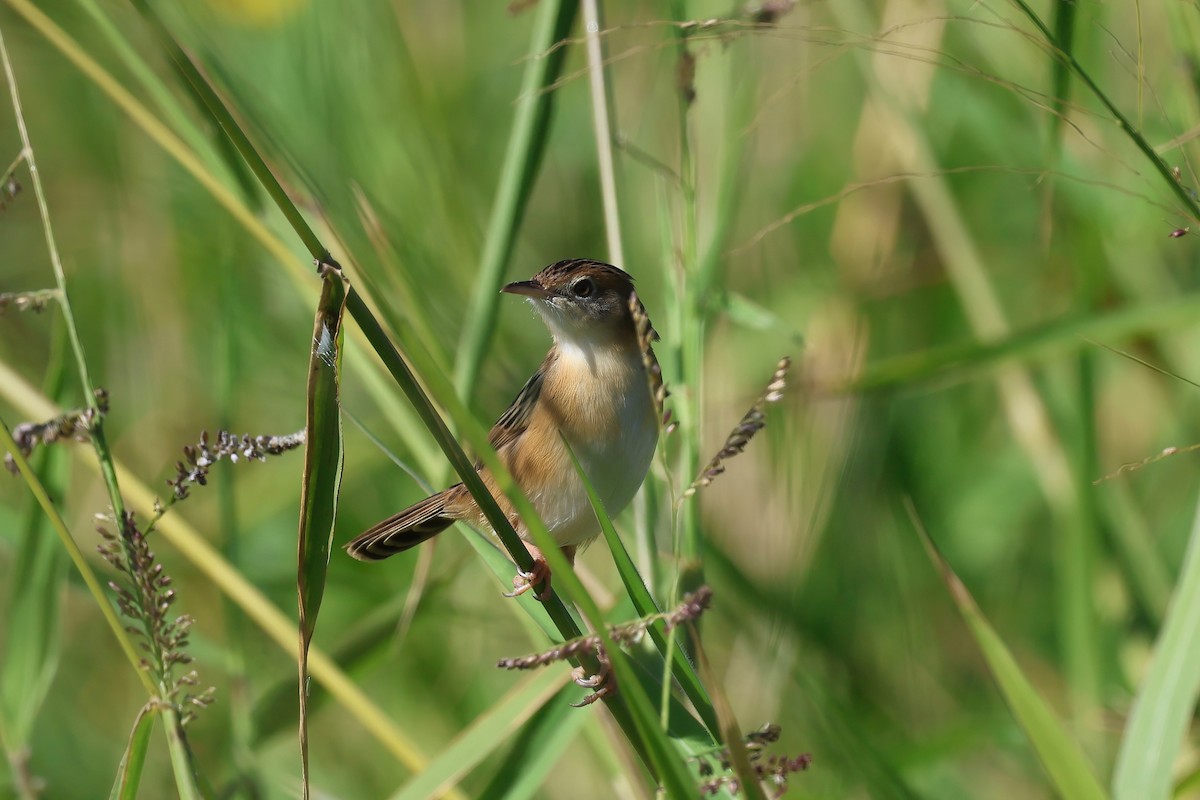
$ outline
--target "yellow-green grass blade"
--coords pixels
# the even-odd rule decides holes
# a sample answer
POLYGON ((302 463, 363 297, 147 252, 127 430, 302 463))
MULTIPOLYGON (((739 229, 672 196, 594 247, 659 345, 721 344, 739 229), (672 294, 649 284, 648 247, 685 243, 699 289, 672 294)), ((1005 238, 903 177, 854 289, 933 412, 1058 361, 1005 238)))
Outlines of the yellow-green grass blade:
POLYGON ((207 155, 208 166, 212 168, 218 164, 203 134, 187 115, 181 105, 152 67, 146 62, 131 41, 119 29, 101 6, 98 0, 76 0, 77 4, 91 19, 95 28, 104 38, 132 76, 145 90, 163 116, 196 153, 207 155))
MULTIPOLYGON (((631 710, 646 742, 659 757, 658 776, 664 787, 673 792, 672 785, 683 786, 694 783, 687 770, 671 750, 670 740, 664 736, 658 717, 650 701, 651 692, 662 689, 650 674, 636 669, 632 658, 625 666, 626 654, 614 652, 615 646, 606 635, 597 630, 612 661, 621 691, 631 697, 631 710), (628 688, 631 678, 639 684, 633 692, 628 688), (658 752, 666 744, 666 753, 658 752)), ((623 563, 622 577, 636 608, 639 604, 634 595, 639 587, 650 610, 655 607, 622 545, 617 538, 615 529, 602 504, 568 442, 563 439, 580 479, 584 485, 597 517, 605 531, 606 540, 613 539, 625 557, 618 562, 620 570, 623 563)), ((710 711, 713 707, 697 678, 693 688, 710 711)), ((664 675, 662 662, 656 664, 655 675, 664 675)), ((683 719, 673 713, 670 720, 683 724, 683 719)), ((664 637, 660 649, 665 657, 667 645, 664 637)))
POLYGON ((1115 800, 1153 800, 1172 796, 1172 768, 1187 736, 1200 694, 1200 629, 1200 509, 1198 505, 1180 578, 1170 603, 1165 621, 1156 643, 1147 675, 1137 694, 1118 752, 1112 787, 1115 800))
MULTIPOLYGON (((7 0, 10 6, 89 79, 151 139, 182 166, 233 218, 254 239, 283 266, 295 285, 302 291, 311 284, 307 271, 302 268, 296 252, 281 240, 239 196, 222 181, 182 139, 159 120, 76 42, 39 9, 26 0, 7 0)), ((389 396, 373 391, 373 395, 400 433, 409 434, 412 428, 405 411, 392 402, 389 396)), ((368 387, 373 390, 380 386, 373 371, 378 366, 352 346, 348 354, 349 364, 361 371, 368 387)), ((302 240, 318 245, 310 252, 314 259, 324 255, 311 231, 305 225, 299 229, 302 240)), ((420 440, 411 443, 416 451, 424 453, 420 440)), ((221 119, 213 117, 218 127, 223 124, 221 119)), ((229 141, 221 138, 218 147, 229 141)), ((236 126, 231 116, 226 120, 236 126)), ((291 219, 299 219, 298 211, 291 219)), ((359 333, 351 328, 351 336, 359 333)))
POLYGON ((343 461, 343 447, 339 392, 341 354, 343 342, 342 317, 345 305, 347 284, 341 270, 334 265, 320 264, 323 285, 315 319, 308 375, 305 456, 301 495, 301 509, 298 539, 298 569, 297 586, 299 601, 300 646, 298 663, 299 679, 300 738, 303 792, 306 798, 309 793, 307 689, 308 685, 307 655, 324 591, 333 536, 343 461))
POLYGON ((115 782, 110 793, 110 800, 136 800, 141 780, 150 738, 157 713, 157 709, 150 703, 140 709, 130 733, 127 746, 119 763, 115 782))
POLYGON ((931 560, 937 568, 1008 705, 1047 772, 1056 791, 1062 797, 1085 800, 1101 800, 1107 796, 1082 750, 1024 674, 1011 653, 981 611, 965 586, 938 550, 932 539, 919 523, 914 514, 914 524, 931 560))
POLYGON ((427 768, 407 782, 392 796, 392 800, 419 800, 443 795, 446 790, 457 783, 487 757, 507 743, 516 730, 548 703, 559 703, 566 705, 567 698, 573 693, 578 699, 579 691, 566 693, 562 691, 568 676, 563 670, 542 670, 535 673, 512 689, 489 709, 480 715, 431 761, 427 768))
POLYGON ((323 261, 326 250, 259 153, 250 143, 245 133, 215 91, 175 40, 151 5, 143 0, 131 0, 132 4, 145 19, 164 48, 212 118, 246 161, 256 177, 313 257, 323 261))

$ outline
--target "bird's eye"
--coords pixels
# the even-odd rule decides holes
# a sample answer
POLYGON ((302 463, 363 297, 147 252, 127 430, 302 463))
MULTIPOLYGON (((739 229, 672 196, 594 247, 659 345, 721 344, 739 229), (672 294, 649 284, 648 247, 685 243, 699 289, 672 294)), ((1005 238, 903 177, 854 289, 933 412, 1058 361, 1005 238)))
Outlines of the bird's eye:
POLYGON ((585 298, 591 296, 595 290, 595 285, 593 281, 587 278, 583 278, 578 280, 572 285, 571 290, 576 297, 585 298))

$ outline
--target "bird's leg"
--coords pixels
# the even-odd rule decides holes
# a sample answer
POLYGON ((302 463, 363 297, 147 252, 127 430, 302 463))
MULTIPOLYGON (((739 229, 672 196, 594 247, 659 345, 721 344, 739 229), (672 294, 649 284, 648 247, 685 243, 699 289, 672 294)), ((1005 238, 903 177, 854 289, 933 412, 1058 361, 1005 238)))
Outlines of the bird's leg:
POLYGON ((522 541, 534 562, 533 569, 529 571, 519 570, 513 578, 513 592, 505 593, 505 597, 517 597, 529 591, 537 585, 543 585, 543 589, 534 596, 540 601, 545 601, 550 595, 550 570, 540 549, 526 541, 522 541))
MULTIPOLYGON (((549 567, 541 550, 534 545, 523 540, 524 545, 534 561, 533 569, 529 571, 518 571, 513 580, 513 592, 505 593, 506 597, 516 597, 521 595, 540 584, 544 587, 535 595, 536 599, 543 602, 549 598, 551 574, 549 567)), ((560 549, 568 562, 573 565, 577 546, 566 546, 560 549)))

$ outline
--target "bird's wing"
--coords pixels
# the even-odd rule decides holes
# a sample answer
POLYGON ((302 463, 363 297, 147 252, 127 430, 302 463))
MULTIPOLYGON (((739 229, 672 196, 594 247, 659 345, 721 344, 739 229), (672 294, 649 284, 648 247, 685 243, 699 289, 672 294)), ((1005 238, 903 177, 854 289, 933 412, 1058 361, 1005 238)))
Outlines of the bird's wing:
POLYGON ((489 432, 489 443, 498 451, 517 440, 527 429, 541 392, 545 375, 553 361, 555 354, 552 350, 537 372, 527 381, 509 407, 500 417, 489 432))

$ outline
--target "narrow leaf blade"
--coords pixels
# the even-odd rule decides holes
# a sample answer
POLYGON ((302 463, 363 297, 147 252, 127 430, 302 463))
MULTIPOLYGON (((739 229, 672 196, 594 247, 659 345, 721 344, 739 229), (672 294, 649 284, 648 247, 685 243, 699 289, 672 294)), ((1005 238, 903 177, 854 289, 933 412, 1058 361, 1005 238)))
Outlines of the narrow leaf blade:
POLYGON ((298 547, 298 567, 297 584, 299 603, 300 649, 299 667, 300 738, 304 797, 308 797, 307 684, 307 655, 323 594, 331 548, 343 460, 343 447, 339 395, 339 369, 343 339, 342 319, 347 293, 347 282, 337 265, 322 263, 320 267, 323 285, 315 320, 308 381, 305 460, 302 483, 298 547))
POLYGON ((140 710, 131 730, 127 747, 118 766, 117 776, 110 794, 110 800, 135 800, 140 784, 153 725, 157 712, 152 705, 148 704, 140 710))
POLYGON ((1119 800, 1134 798, 1149 800, 1171 796, 1172 768, 1187 733, 1200 692, 1200 672, 1194 668, 1200 661, 1200 506, 1198 506, 1180 580, 1170 604, 1162 630, 1156 642, 1149 671, 1135 701, 1119 750, 1113 781, 1113 796, 1119 800))
POLYGON ((1060 722, 1023 673, 1013 656, 982 613, 967 589, 943 557, 910 508, 914 524, 933 563, 939 570, 954 601, 981 651, 998 686, 1015 718, 1029 739, 1058 793, 1064 797, 1097 800, 1107 797, 1077 742, 1070 737, 1060 722))

